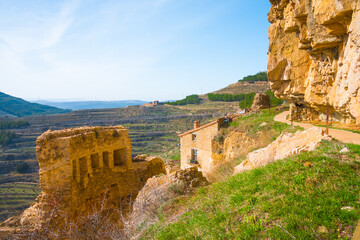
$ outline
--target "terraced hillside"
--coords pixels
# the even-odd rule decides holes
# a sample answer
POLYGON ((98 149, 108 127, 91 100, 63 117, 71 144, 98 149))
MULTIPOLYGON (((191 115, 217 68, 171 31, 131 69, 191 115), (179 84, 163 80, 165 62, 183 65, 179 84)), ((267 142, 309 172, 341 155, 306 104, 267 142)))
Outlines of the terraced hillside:
POLYGON ((7 129, 3 130, 15 133, 15 137, 10 143, 5 146, 0 146, 0 189, 4 189, 0 198, 0 220, 3 220, 28 207, 38 194, 38 166, 35 154, 36 138, 44 132, 48 130, 56 130, 84 126, 99 126, 122 125, 128 128, 130 133, 133 149, 133 155, 137 155, 143 153, 155 155, 159 155, 166 159, 176 158, 179 154, 177 133, 185 131, 192 128, 194 120, 199 120, 205 123, 210 121, 215 118, 234 111, 234 107, 237 103, 218 103, 216 109, 210 108, 206 105, 195 108, 184 108, 162 105, 154 107, 133 106, 125 108, 92 110, 81 110, 63 114, 42 116, 34 116, 16 119, 27 120, 30 126, 23 126, 17 129, 7 129), (19 164, 26 162, 29 168, 25 170, 26 174, 19 174, 14 172, 19 164), (26 188, 22 193, 23 183, 30 188, 26 188), (28 189, 35 194, 28 194, 28 189))

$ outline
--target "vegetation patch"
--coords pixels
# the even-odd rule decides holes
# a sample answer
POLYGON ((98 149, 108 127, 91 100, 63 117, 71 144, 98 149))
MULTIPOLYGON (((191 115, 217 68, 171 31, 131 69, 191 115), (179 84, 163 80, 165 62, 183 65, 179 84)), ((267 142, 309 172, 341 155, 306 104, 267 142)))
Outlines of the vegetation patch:
MULTIPOLYGON (((209 100, 212 101, 222 101, 229 102, 246 100, 250 101, 250 99, 254 98, 255 94, 253 91, 252 93, 236 94, 226 94, 228 93, 221 94, 211 93, 207 94, 209 100)), ((252 100, 251 100, 251 104, 252 102, 252 100)))
POLYGON ((200 99, 198 95, 194 94, 195 95, 190 95, 185 98, 186 99, 179 100, 172 102, 166 102, 166 104, 171 105, 181 105, 194 104, 198 104, 200 103, 200 99))
MULTIPOLYGON (((166 217, 152 227, 143 235, 142 239, 340 239, 350 239, 360 215, 359 193, 360 189, 360 164, 359 160, 360 149, 359 145, 341 144, 337 142, 325 142, 314 151, 305 153, 278 161, 264 167, 232 176, 225 181, 213 184, 199 189, 197 193, 180 202, 173 209, 187 207, 187 212, 174 222, 169 224, 166 217), (344 147, 348 147, 352 151, 342 154, 338 152, 344 147)), ((167 218, 172 215, 168 212, 167 218)))
POLYGON ((0 145, 5 146, 6 146, 12 142, 12 141, 15 137, 15 133, 14 133, 10 131, 0 131, 0 145))
POLYGON ((248 143, 240 142, 238 143, 234 142, 231 144, 238 144, 242 146, 236 150, 237 156, 232 160, 222 164, 211 172, 207 177, 210 182, 216 182, 225 180, 234 173, 234 167, 240 164, 246 157, 248 153, 256 149, 264 147, 271 143, 274 140, 283 132, 289 132, 293 133, 303 128, 292 126, 282 123, 274 121, 274 116, 280 113, 284 109, 280 108, 273 108, 269 110, 262 110, 259 112, 249 114, 231 122, 229 127, 221 129, 218 135, 214 138, 214 142, 218 145, 216 151, 220 154, 224 152, 224 142, 232 133, 237 132, 245 133, 248 143))
POLYGON ((54 107, 39 104, 35 103, 31 103, 24 100, 23 99, 14 97, 1 92, 0 93, 0 110, 1 110, 9 114, 11 114, 20 117, 36 115, 42 115, 53 114, 70 112, 70 110, 61 109, 54 107))
POLYGON ((269 96, 270 100, 270 105, 273 107, 281 105, 284 101, 283 99, 276 98, 274 94, 271 90, 268 90, 264 93, 269 96))
POLYGON ((0 129, 16 129, 24 127, 28 127, 30 125, 28 121, 24 120, 11 120, 7 118, 3 118, 5 119, 0 120, 0 129))
POLYGON ((254 75, 249 75, 245 77, 244 78, 239 80, 239 82, 243 81, 247 82, 258 81, 268 81, 267 73, 265 72, 260 72, 254 75))

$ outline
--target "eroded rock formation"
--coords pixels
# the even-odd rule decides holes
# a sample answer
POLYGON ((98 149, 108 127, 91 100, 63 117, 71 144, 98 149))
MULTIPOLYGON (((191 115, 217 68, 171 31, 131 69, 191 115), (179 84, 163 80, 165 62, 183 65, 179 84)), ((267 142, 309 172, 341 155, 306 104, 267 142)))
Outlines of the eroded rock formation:
POLYGON ((245 160, 239 165, 235 167, 235 173, 237 173, 245 171, 264 166, 277 160, 285 158, 289 156, 298 154, 305 151, 312 151, 320 144, 322 140, 332 140, 329 136, 324 133, 322 129, 317 127, 314 127, 304 131, 299 131, 294 134, 290 133, 284 133, 280 135, 277 139, 266 147, 254 151, 249 153, 246 160, 245 160))
POLYGON ((255 110, 266 109, 270 107, 270 100, 269 96, 265 94, 257 93, 254 98, 254 100, 251 109, 257 111, 255 110))
POLYGON ((270 0, 272 6, 268 16, 271 25, 269 29, 268 75, 271 88, 278 97, 288 100, 291 104, 291 111, 293 119, 306 120, 313 120, 324 119, 328 108, 330 113, 330 120, 347 123, 360 122, 360 0, 270 0))
POLYGON ((156 215, 163 203, 175 199, 177 196, 186 194, 190 192, 195 188, 209 184, 208 182, 201 172, 195 167, 191 167, 183 170, 179 169, 165 175, 155 176, 149 179, 143 189, 139 193, 134 204, 133 209, 134 209, 129 217, 129 227, 133 230, 130 232, 135 232, 142 224, 150 225, 154 223, 158 220, 156 215))
POLYGON ((132 159, 131 152, 131 144, 127 129, 117 125, 117 127, 84 127, 80 128, 46 132, 37 139, 36 153, 40 168, 40 185, 43 191, 32 206, 26 210, 18 220, 21 226, 30 229, 47 227, 59 229, 65 225, 64 229, 69 229, 70 225, 84 222, 90 216, 105 217, 107 223, 122 224, 122 219, 126 218, 138 193, 146 183, 147 179, 162 173, 166 173, 163 161, 156 157, 148 157, 132 159))

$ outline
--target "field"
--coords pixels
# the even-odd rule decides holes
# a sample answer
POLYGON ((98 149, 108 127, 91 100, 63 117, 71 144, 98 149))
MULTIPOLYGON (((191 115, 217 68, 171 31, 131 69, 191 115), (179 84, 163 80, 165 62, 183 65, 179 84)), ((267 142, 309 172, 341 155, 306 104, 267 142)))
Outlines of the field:
POLYGON ((8 130, 15 133, 15 138, 9 145, 0 148, 0 189, 2 189, 0 200, 0 220, 4 220, 8 217, 20 212, 31 204, 38 194, 39 190, 38 181, 38 166, 35 154, 36 138, 44 132, 48 130, 56 130, 84 126, 99 126, 122 125, 128 129, 133 147, 132 152, 134 157, 139 154, 148 154, 161 156, 166 160, 172 160, 179 157, 179 139, 176 134, 189 130, 193 127, 193 121, 199 120, 203 123, 209 122, 216 118, 235 111, 234 104, 222 103, 217 103, 215 108, 210 104, 205 101, 203 105, 196 105, 196 107, 180 107, 161 105, 155 107, 131 106, 126 108, 91 110, 81 110, 63 114, 55 115, 26 117, 17 119, 25 120, 29 122, 29 126, 8 130), (29 170, 24 174, 14 173, 17 165, 25 161, 29 165, 29 170))

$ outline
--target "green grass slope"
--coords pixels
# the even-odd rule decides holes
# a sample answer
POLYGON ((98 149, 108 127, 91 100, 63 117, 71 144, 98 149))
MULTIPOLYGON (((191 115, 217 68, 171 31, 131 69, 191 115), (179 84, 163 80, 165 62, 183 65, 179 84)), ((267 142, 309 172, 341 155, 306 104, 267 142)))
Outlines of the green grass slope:
POLYGON ((238 174, 220 182, 201 188, 193 195, 174 200, 171 206, 164 207, 160 214, 160 221, 145 232, 142 239, 351 239, 357 222, 360 218, 360 164, 359 160, 360 146, 335 142, 323 142, 323 144, 314 151, 287 158, 258 169, 238 174), (338 153, 345 146, 350 149, 350 153, 338 153), (183 209, 183 214, 179 213, 179 209, 183 209), (177 213, 180 217, 174 218, 177 213))
POLYGON ((0 111, 5 112, 5 113, 19 117, 29 116, 36 115, 43 115, 54 114, 70 112, 70 110, 61 109, 54 107, 39 104, 35 103, 31 103, 20 98, 18 98, 8 95, 4 93, 0 92, 0 111))

